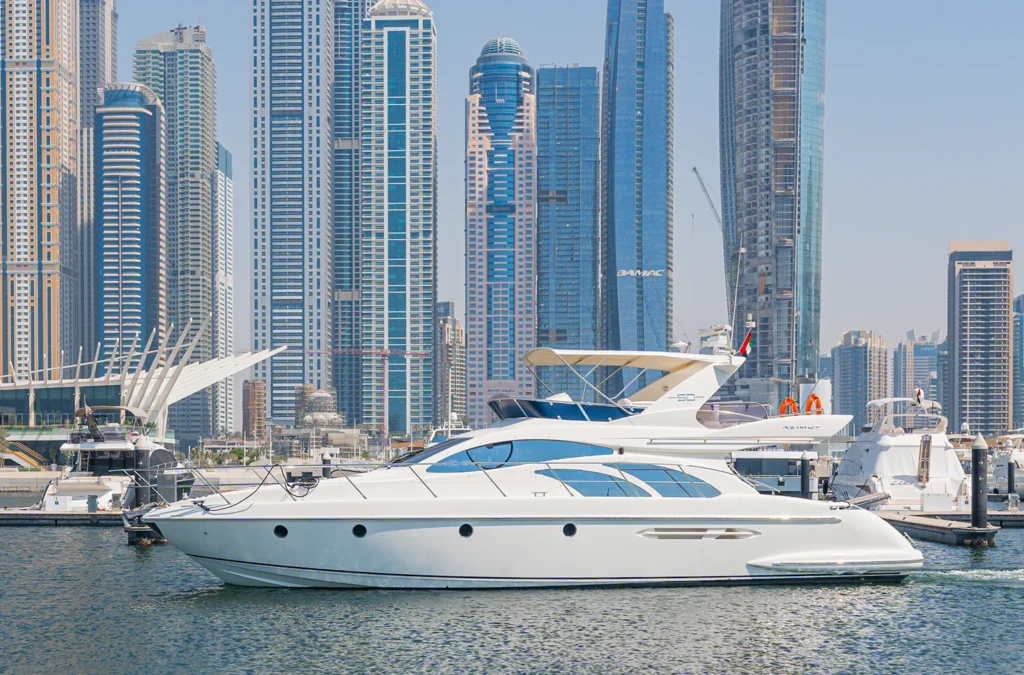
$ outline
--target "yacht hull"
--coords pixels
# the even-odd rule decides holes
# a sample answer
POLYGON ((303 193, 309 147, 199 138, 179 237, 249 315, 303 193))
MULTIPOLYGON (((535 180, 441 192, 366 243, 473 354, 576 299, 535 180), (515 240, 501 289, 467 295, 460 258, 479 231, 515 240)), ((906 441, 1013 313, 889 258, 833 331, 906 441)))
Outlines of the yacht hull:
POLYGON ((421 589, 473 589, 779 583, 894 582, 922 566, 921 556, 896 531, 872 514, 862 511, 830 511, 822 505, 821 514, 800 517, 664 515, 653 517, 589 517, 569 512, 561 517, 458 517, 262 519, 219 516, 188 507, 181 514, 146 517, 170 542, 227 583, 246 586, 421 589), (356 527, 366 528, 363 537, 353 534, 356 527), (567 524, 576 529, 567 537, 567 524))

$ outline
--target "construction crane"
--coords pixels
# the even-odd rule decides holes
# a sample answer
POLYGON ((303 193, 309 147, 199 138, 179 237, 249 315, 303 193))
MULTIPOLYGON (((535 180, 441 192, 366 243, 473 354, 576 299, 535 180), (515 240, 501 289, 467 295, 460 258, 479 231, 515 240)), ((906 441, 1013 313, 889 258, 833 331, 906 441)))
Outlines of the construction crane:
MULTIPOLYGON (((738 298, 740 268, 743 253, 745 253, 745 249, 742 245, 742 231, 740 237, 740 247, 735 251, 729 251, 727 258, 731 260, 735 255, 735 279, 733 287, 733 297, 729 299, 728 288, 726 289, 727 297, 727 312, 731 319, 734 335, 736 328, 736 313, 738 298)), ((727 249, 729 244, 723 221, 706 186, 698 169, 695 165, 692 170, 697 179, 701 189, 720 229, 723 239, 723 249, 727 249)), ((731 277, 733 270, 729 269, 730 263, 726 262, 726 269, 727 279, 731 277)))
POLYGON ((388 412, 388 401, 387 368, 389 356, 399 356, 407 359, 418 358, 424 358, 430 356, 431 352, 418 352, 384 348, 386 349, 338 349, 330 350, 331 354, 336 354, 380 356, 383 370, 383 379, 382 404, 383 408, 381 421, 382 447, 386 449, 390 447, 388 412))
POLYGON ((701 175, 695 165, 692 170, 696 177, 709 206, 723 235, 723 243, 725 240, 725 233, 723 221, 703 180, 701 175))

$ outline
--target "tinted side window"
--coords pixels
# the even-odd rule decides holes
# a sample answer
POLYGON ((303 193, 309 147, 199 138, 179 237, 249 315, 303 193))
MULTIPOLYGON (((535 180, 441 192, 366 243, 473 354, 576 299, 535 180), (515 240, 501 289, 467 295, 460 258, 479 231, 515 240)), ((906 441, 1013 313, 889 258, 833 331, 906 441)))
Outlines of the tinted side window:
POLYGON ((514 442, 511 462, 516 463, 541 463, 558 460, 601 455, 613 455, 612 449, 582 443, 554 440, 525 440, 514 442))
POLYGON ((651 497, 644 489, 626 482, 622 478, 592 471, 576 469, 545 469, 534 472, 564 483, 585 497, 651 497))
POLYGON ((472 463, 468 451, 463 451, 442 459, 431 465, 427 469, 428 472, 437 473, 453 473, 478 471, 479 467, 472 463))
POLYGON ((720 492, 709 484, 679 470, 654 465, 640 464, 621 464, 616 466, 621 470, 641 480, 658 492, 662 497, 675 498, 694 498, 719 496, 720 492))
POLYGON ((491 444, 468 450, 469 455, 472 461, 479 463, 481 469, 492 469, 497 468, 509 461, 512 451, 512 444, 507 442, 503 443, 491 444))

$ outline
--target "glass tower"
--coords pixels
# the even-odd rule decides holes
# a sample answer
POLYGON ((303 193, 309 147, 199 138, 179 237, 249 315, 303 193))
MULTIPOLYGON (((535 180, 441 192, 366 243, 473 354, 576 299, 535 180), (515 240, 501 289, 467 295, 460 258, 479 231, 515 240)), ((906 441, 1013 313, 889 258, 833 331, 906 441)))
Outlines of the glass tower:
POLYGON ((96 262, 93 286, 98 291, 94 332, 100 342, 99 358, 104 361, 115 355, 124 356, 133 350, 142 352, 153 335, 152 350, 160 345, 167 331, 167 246, 165 212, 165 122, 163 106, 155 93, 148 87, 138 84, 115 84, 104 87, 103 101, 95 110, 95 128, 96 194, 95 213, 99 214, 93 256, 96 262))
POLYGON ((744 338, 747 319, 756 323, 754 347, 738 374, 737 384, 748 396, 773 407, 796 390, 795 385, 817 380, 820 337, 820 286, 826 0, 722 0, 720 54, 720 146, 722 161, 723 218, 726 243, 724 253, 729 303, 737 328, 734 335, 737 345, 744 338))
MULTIPOLYGON (((596 67, 541 67, 537 72, 537 347, 597 349, 599 226, 599 81, 596 67)), ((578 401, 590 393, 583 383, 574 378, 561 378, 558 388, 578 401)), ((555 374, 544 367, 540 373, 542 381, 550 381, 555 374)))
POLYGON ((382 0, 372 7, 362 29, 362 93, 360 101, 360 170, 363 177, 360 187, 361 225, 361 303, 362 423, 383 433, 407 437, 427 435, 433 418, 434 312, 436 297, 436 37, 431 10, 419 0, 382 0))
POLYGON ((62 349, 67 360, 74 361, 76 327, 74 317, 80 314, 76 230, 79 141, 78 0, 5 0, 0 3, 0 373, 10 373, 11 367, 24 378, 30 371, 49 370, 50 377, 56 377, 62 349))
MULTIPOLYGON (((664 351, 672 341, 673 305, 672 259, 673 255, 673 18, 664 9, 664 0, 608 0, 603 87, 602 129, 601 292, 602 347, 606 349, 664 351)), ((640 374, 629 368, 608 381, 606 388, 611 395, 632 393, 657 379, 655 374, 640 374)))
POLYGON ((78 224, 79 248, 78 256, 82 285, 78 301, 79 315, 75 317, 80 333, 79 341, 89 356, 96 343, 95 325, 97 289, 93 286, 96 274, 94 253, 96 220, 95 147, 94 127, 97 105, 102 103, 101 87, 117 81, 117 21, 116 0, 79 0, 79 105, 80 135, 79 147, 78 224))
MULTIPOLYGON (((153 90, 163 104, 166 117, 167 241, 168 320, 173 339, 191 323, 187 341, 192 339, 213 311, 214 275, 211 177, 217 162, 216 127, 216 90, 215 63, 202 26, 186 27, 179 24, 176 28, 156 34, 137 43, 133 63, 135 80, 153 90)), ((181 448, 198 443, 198 438, 212 436, 212 395, 205 389, 172 406, 169 411, 169 426, 175 430, 181 448)), ((200 338, 190 358, 193 363, 209 360, 213 354, 213 337, 208 329, 200 338)))
POLYGON ((470 73, 466 112, 466 275, 467 309, 467 411, 470 427, 482 427, 494 420, 486 402, 494 398, 534 395, 534 376, 521 361, 524 354, 534 346, 536 335, 535 283, 536 187, 536 107, 534 73, 517 41, 503 37, 487 41, 470 73))
POLYGON ((333 121, 334 129, 333 185, 334 221, 333 288, 334 344, 333 374, 339 409, 349 426, 361 424, 362 404, 360 321, 360 277, 361 253, 359 159, 361 77, 361 45, 363 25, 373 0, 335 0, 333 121))
MULTIPOLYGON (((214 280, 213 313, 212 329, 214 358, 223 358, 234 354, 234 332, 233 259, 234 231, 232 154, 221 144, 217 142, 217 165, 211 177, 212 205, 214 280)), ((212 389, 213 431, 218 435, 234 432, 235 402, 234 378, 229 377, 215 384, 212 389)))
POLYGON ((331 100, 334 74, 334 3, 330 0, 253 0, 253 285, 253 330, 255 350, 286 346, 288 350, 255 367, 255 377, 267 383, 267 422, 289 426, 294 420, 295 388, 306 383, 322 389, 331 386, 333 249, 332 184, 333 133, 331 100))

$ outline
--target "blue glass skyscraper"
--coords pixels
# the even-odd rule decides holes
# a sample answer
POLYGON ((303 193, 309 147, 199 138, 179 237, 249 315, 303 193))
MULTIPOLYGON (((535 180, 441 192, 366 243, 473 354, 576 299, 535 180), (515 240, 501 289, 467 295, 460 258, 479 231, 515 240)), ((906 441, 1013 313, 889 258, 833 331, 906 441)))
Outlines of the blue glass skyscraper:
POLYGON ((535 274, 536 198, 536 110, 534 73, 517 41, 502 37, 488 41, 470 72, 470 91, 466 101, 466 279, 467 301, 467 413, 472 427, 480 427, 493 420, 487 402, 495 398, 533 395, 534 377, 521 358, 533 346, 536 338, 535 274))
POLYGON ((103 100, 95 110, 96 212, 98 216, 95 245, 95 278, 90 286, 97 289, 95 331, 101 346, 100 359, 106 359, 115 354, 124 356, 133 349, 142 352, 150 335, 154 335, 153 349, 159 344, 167 332, 167 261, 165 161, 165 120, 163 107, 155 92, 142 84, 114 84, 103 87, 103 100))
MULTIPOLYGON (((603 347, 608 349, 662 351, 672 342, 673 304, 672 262, 673 250, 673 17, 664 11, 664 0, 608 0, 603 87, 602 146, 601 310, 603 347)), ((635 372, 623 372, 609 381, 607 388, 610 394, 628 394, 650 383, 657 374, 639 374, 635 372)))
POLYGON ((726 274, 729 300, 736 296, 735 319, 739 325, 734 336, 737 343, 744 338, 747 317, 756 324, 753 350, 739 372, 737 384, 749 397, 773 407, 796 391, 796 385, 817 380, 820 337, 820 290, 826 0, 722 0, 720 56, 720 139, 726 274))
MULTIPOLYGON (((596 67, 544 67, 537 70, 537 346, 574 349, 597 349, 599 229, 599 81, 596 67)), ((583 383, 574 378, 563 378, 558 385, 576 401, 589 394, 583 383)), ((542 368, 541 379, 548 382, 551 378, 542 368)))
POLYGON ((372 7, 362 29, 362 78, 360 108, 361 283, 360 288, 363 425, 406 438, 428 434, 433 417, 434 313, 436 297, 436 34, 432 11, 420 0, 381 0, 372 7))
POLYGON ((305 384, 324 389, 331 385, 333 254, 333 125, 331 120, 334 67, 334 0, 253 0, 253 119, 253 338, 255 350, 286 346, 288 350, 255 367, 255 376, 267 382, 267 422, 290 425, 294 421, 295 388, 305 384))
POLYGON ((333 376, 339 409, 350 427, 361 423, 362 401, 360 342, 359 272, 361 255, 359 157, 361 78, 361 40, 363 25, 372 0, 335 0, 333 123, 334 127, 333 188, 334 216, 334 276, 333 287, 334 343, 333 376))

